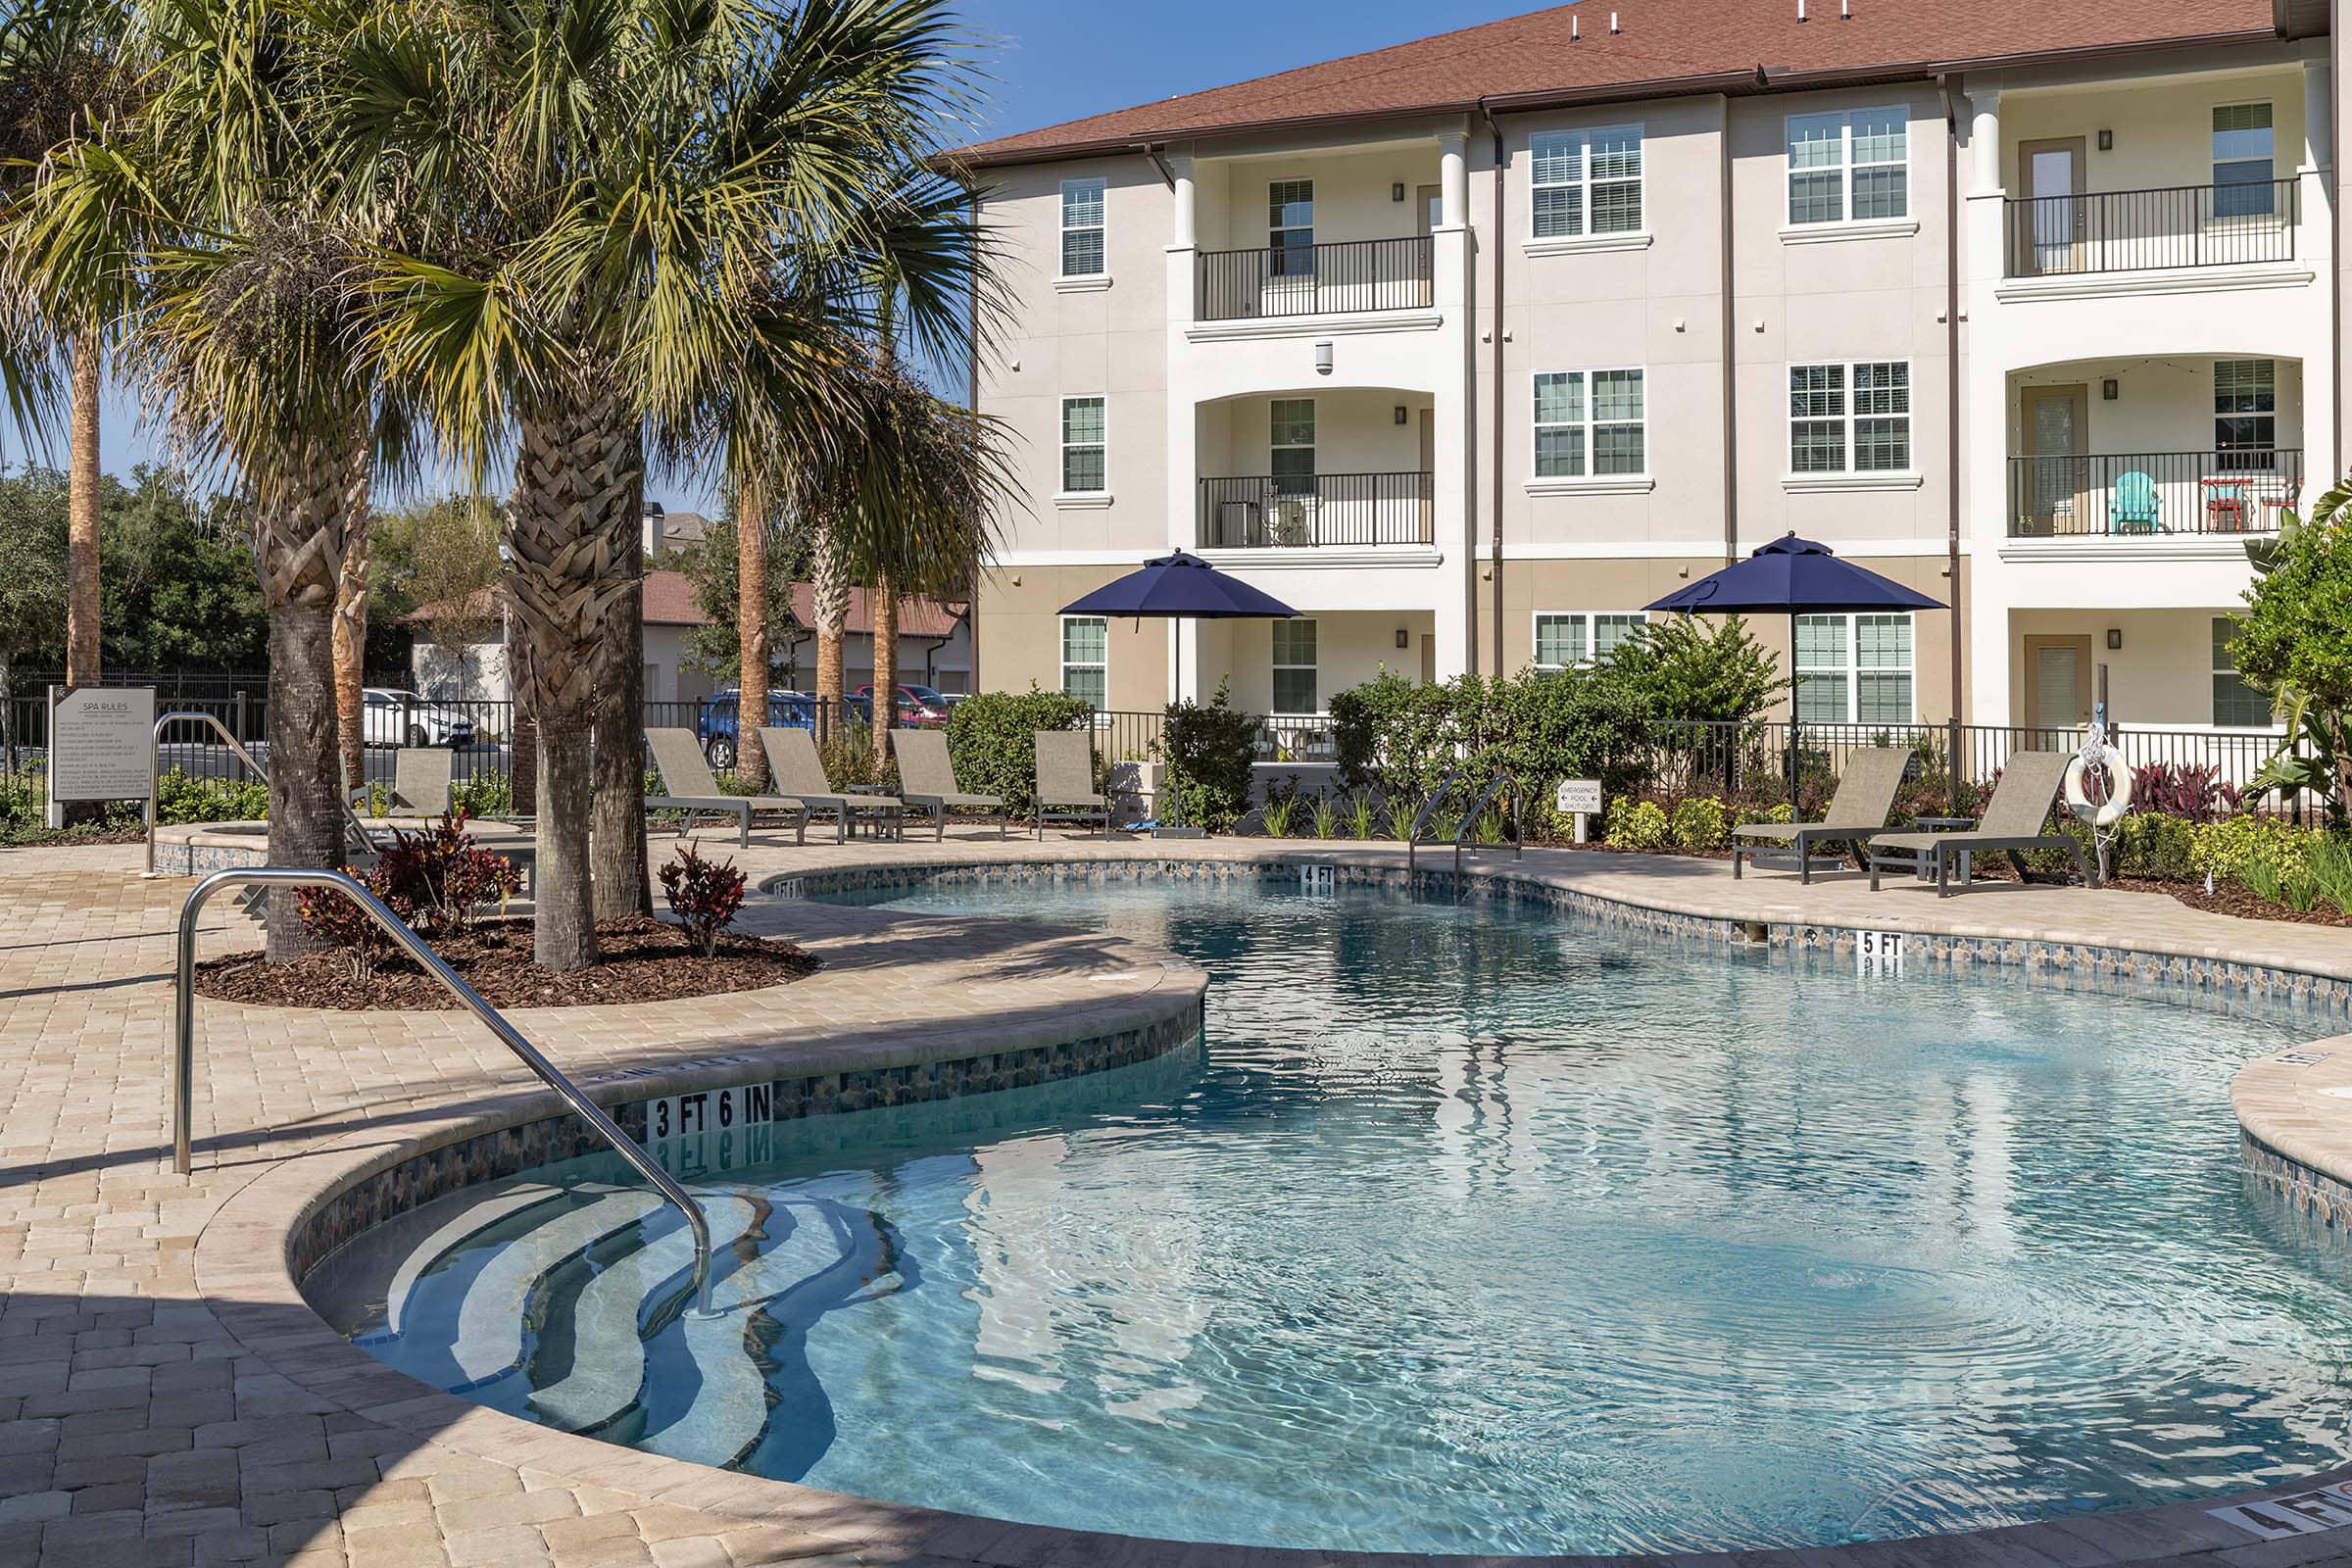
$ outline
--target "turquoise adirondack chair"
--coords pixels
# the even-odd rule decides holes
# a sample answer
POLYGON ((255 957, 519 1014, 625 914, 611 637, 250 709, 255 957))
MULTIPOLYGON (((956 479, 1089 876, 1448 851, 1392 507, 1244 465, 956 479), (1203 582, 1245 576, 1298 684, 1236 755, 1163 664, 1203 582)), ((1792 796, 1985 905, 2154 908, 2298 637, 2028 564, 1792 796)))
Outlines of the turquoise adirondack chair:
POLYGON ((2162 498, 2153 477, 2142 471, 2131 470, 2118 475, 2113 483, 2110 507, 2111 532, 2141 535, 2162 531, 2162 498))

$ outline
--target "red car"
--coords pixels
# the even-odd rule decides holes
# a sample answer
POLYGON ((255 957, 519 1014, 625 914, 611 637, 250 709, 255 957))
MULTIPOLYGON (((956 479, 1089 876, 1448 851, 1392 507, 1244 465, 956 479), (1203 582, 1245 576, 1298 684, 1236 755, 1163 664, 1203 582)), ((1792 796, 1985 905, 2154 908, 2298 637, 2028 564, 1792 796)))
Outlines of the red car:
MULTIPOLYGON (((944 697, 930 687, 902 683, 896 688, 898 695, 896 716, 898 724, 905 727, 944 727, 950 719, 949 705, 944 697)), ((858 695, 870 703, 874 689, 870 683, 858 688, 858 695)))

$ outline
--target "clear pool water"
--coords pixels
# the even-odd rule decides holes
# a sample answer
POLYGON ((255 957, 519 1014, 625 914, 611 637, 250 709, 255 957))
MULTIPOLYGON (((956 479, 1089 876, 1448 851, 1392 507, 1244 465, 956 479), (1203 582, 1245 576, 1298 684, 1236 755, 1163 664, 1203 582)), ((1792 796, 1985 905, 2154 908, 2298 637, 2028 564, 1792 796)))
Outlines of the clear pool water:
POLYGON ((2141 993, 2077 994, 2003 971, 1859 976, 1853 964, 1679 945, 1532 909, 1173 881, 924 890, 897 905, 1119 928, 1200 960, 1213 973, 1205 1045, 1168 1060, 1039 1090, 787 1125, 744 1166, 702 1180, 723 1238, 719 1318, 681 1317, 684 1238, 609 1164, 591 1160, 418 1211, 345 1250, 312 1284, 320 1307, 387 1361, 503 1409, 674 1454, 845 1492, 1031 1522, 1202 1541, 1424 1551, 1596 1552, 1811 1544, 1943 1531, 2213 1494, 2351 1456, 2346 1279, 2335 1260, 2242 1182, 2226 1086, 2245 1058, 2321 1032, 2319 1019, 2244 1014, 2141 993))

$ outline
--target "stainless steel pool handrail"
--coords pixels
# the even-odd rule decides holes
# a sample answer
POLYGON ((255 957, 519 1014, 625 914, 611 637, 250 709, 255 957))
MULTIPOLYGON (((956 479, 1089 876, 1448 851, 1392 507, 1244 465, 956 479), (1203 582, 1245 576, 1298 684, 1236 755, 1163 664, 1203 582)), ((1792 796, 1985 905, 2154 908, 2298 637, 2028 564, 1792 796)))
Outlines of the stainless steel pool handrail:
POLYGON ((1521 795, 1515 776, 1506 771, 1496 775, 1483 791, 1457 827, 1453 842, 1453 873, 1455 893, 1458 898, 1462 884, 1462 859, 1464 836, 1471 831, 1479 817, 1506 783, 1510 791, 1510 814, 1514 859, 1523 859, 1523 829, 1520 819, 1521 795))
POLYGON ((697 1311, 709 1311, 711 1243, 708 1220, 696 1200, 601 1108, 536 1049, 378 899, 344 871, 290 867, 230 868, 205 876, 184 902, 178 928, 174 1024, 175 1054, 172 1088, 174 1170, 183 1177, 191 1171, 194 1052, 194 989, 196 926, 201 909, 214 894, 236 885, 337 889, 366 913, 497 1037, 523 1063, 684 1215, 695 1245, 694 1281, 697 1311))
POLYGON ((1408 878, 1415 870, 1417 845, 1423 830, 1464 770, 1458 766, 1445 775, 1415 817, 1407 836, 1408 878))
MULTIPOLYGON (((220 736, 236 757, 268 786, 270 781, 269 772, 246 749, 241 742, 214 713, 196 710, 177 710, 158 716, 153 729, 154 754, 151 760, 151 781, 161 777, 160 754, 164 729, 173 722, 188 721, 206 724, 220 736)), ((146 873, 154 874, 158 814, 156 793, 152 783, 146 804, 146 873)), ((347 827, 361 847, 370 854, 379 852, 379 847, 346 798, 342 803, 347 827)))

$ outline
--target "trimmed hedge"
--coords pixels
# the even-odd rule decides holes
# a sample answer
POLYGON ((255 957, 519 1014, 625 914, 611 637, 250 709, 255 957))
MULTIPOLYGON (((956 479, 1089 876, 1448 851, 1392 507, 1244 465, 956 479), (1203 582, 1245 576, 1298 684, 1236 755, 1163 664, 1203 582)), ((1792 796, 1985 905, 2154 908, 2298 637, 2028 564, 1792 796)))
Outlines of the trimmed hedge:
POLYGON ((1035 802, 1035 731, 1081 729, 1091 722, 1091 710, 1084 702, 1061 693, 1042 691, 1034 686, 1027 692, 975 694, 955 705, 947 733, 957 780, 963 791, 1002 796, 1016 816, 1032 809, 1035 802))
POLYGON ((1168 705, 1157 752, 1175 769, 1186 824, 1222 834, 1250 808, 1254 786, 1254 760, 1264 721, 1231 707, 1227 682, 1222 682, 1207 705, 1189 700, 1168 705))

